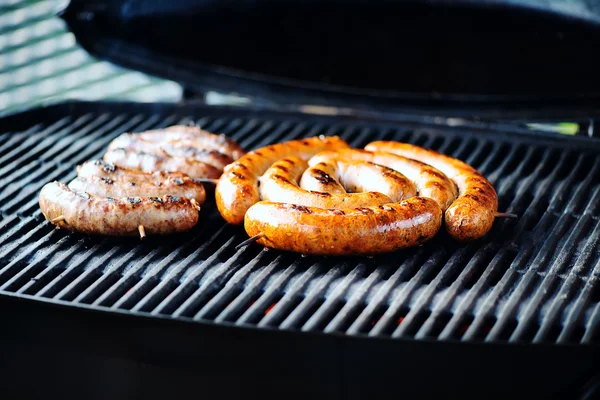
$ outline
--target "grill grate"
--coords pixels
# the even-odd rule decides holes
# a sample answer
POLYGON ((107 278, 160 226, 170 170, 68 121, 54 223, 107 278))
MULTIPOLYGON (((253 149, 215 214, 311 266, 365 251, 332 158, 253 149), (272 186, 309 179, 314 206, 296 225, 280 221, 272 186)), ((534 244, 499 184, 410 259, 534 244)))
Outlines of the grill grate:
POLYGON ((515 134, 408 123, 382 124, 336 119, 225 110, 169 108, 172 114, 154 106, 82 105, 26 115, 30 127, 0 134, 0 293, 49 301, 187 319, 296 330, 441 340, 582 343, 599 342, 600 292, 598 281, 600 270, 600 155, 596 143, 584 139, 538 138, 515 134), (277 141, 323 134, 339 134, 357 147, 375 139, 394 139, 431 147, 469 162, 487 175, 498 190, 500 209, 521 215, 519 221, 498 220, 488 237, 478 242, 460 246, 442 234, 420 248, 369 258, 338 258, 306 257, 262 249, 255 244, 235 251, 235 245, 246 238, 242 228, 224 225, 213 205, 202 208, 201 224, 190 233, 161 238, 149 238, 145 241, 87 237, 55 230, 43 219, 36 200, 40 189, 49 180, 67 181, 75 177, 75 165, 102 154, 109 141, 122 132, 142 130, 195 122, 208 130, 229 135, 249 149, 277 141))

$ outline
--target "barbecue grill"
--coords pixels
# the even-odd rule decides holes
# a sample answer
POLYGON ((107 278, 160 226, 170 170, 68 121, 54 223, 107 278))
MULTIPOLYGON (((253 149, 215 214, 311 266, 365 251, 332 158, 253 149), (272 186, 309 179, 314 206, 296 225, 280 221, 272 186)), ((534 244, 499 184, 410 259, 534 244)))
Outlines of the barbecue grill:
MULTIPOLYGON (((146 29, 162 17, 180 21, 170 40, 187 31, 184 15, 190 10, 208 24, 224 10, 212 3, 172 2, 158 6, 133 2, 73 1, 64 16, 82 44, 93 54, 182 82, 195 97, 209 88, 236 93, 252 101, 244 106, 208 106, 192 99, 181 104, 74 102, 35 109, 2 119, 0 141, 0 308, 4 321, 0 334, 3 367, 0 389, 10 397, 139 398, 330 398, 504 398, 589 399, 599 397, 600 289, 600 145, 594 134, 597 100, 594 80, 576 100, 570 92, 582 76, 566 76, 573 87, 560 83, 555 96, 501 93, 499 82, 476 86, 487 95, 475 95, 465 82, 463 93, 423 94, 436 80, 416 82, 407 92, 379 90, 375 81, 361 83, 374 89, 365 94, 363 88, 348 89, 343 79, 318 89, 307 75, 322 73, 315 56, 308 58, 305 75, 299 67, 280 79, 286 61, 261 60, 252 73, 234 69, 235 57, 210 44, 223 67, 206 66, 207 53, 181 58, 178 49, 166 51, 146 29), (339 135, 357 148, 377 139, 406 141, 453 155, 479 169, 498 190, 500 210, 518 214, 519 220, 497 220, 487 237, 469 244, 457 244, 443 232, 421 247, 373 257, 305 257, 252 245, 236 248, 247 237, 242 227, 225 225, 211 200, 201 211, 201 222, 190 233, 144 239, 90 237, 56 230, 44 220, 37 202, 39 191, 47 181, 74 179, 76 164, 102 156, 109 142, 121 133, 160 128, 176 124, 191 124, 232 137, 247 149, 287 140, 318 135, 339 135), (564 116, 585 126, 585 135, 566 136, 529 130, 520 120, 546 120, 564 116), (106 28, 116 23, 120 30, 106 28)), ((289 15, 284 7, 256 2, 244 10, 250 25, 279 12, 289 15)), ((355 1, 346 15, 370 9, 355 1)), ((308 42, 295 42, 299 50, 318 51, 308 42)), ((318 5, 296 6, 301 17, 318 5)), ((550 16, 524 13, 542 24, 550 16)), ((544 75, 527 89, 541 89, 544 75)), ((550 21, 572 24, 563 14, 550 21)), ((591 29, 590 24, 579 23, 575 29, 591 29)), ((531 52, 545 50, 546 41, 531 52)), ((412 16, 425 12, 411 7, 412 16)))

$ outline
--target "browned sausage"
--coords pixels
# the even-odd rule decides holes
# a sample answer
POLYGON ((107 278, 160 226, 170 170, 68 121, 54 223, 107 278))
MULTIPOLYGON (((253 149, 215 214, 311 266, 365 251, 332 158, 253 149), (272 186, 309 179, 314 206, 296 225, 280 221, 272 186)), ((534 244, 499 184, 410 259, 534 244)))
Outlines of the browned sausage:
POLYGON ((456 188, 453 182, 441 172, 435 168, 418 161, 392 154, 383 152, 374 152, 356 149, 342 149, 338 151, 328 151, 318 154, 309 160, 309 165, 314 166, 321 162, 328 162, 338 160, 355 160, 366 161, 385 166, 402 173, 415 184, 418 196, 431 198, 437 201, 442 210, 446 210, 456 198, 457 193, 456 188))
POLYGON ((175 172, 158 171, 151 173, 147 173, 135 170, 124 169, 116 166, 103 160, 91 160, 85 162, 77 167, 78 176, 86 178, 91 177, 100 177, 109 179, 113 181, 122 182, 153 183, 160 185, 166 180, 179 178, 180 179, 189 178, 185 173, 175 172))
POLYGON ((262 199, 271 202, 292 203, 297 205, 324 208, 337 208, 335 209, 375 206, 393 202, 390 198, 384 194, 377 192, 371 192, 340 194, 333 194, 325 192, 311 192, 303 189, 298 186, 298 180, 308 166, 307 162, 298 157, 293 156, 285 158, 274 163, 260 179, 261 184, 259 190, 262 199))
POLYGON ((78 192, 86 192, 97 196, 106 197, 161 197, 165 195, 170 195, 185 198, 194 199, 200 205, 204 204, 206 197, 206 193, 202 184, 194 181, 190 177, 176 178, 168 178, 162 181, 150 182, 141 182, 133 180, 127 181, 115 181, 110 178, 95 176, 89 177, 79 177, 70 182, 67 186, 72 190, 78 192))
POLYGON ((84 192, 74 192, 62 183, 52 182, 45 185, 40 192, 39 201, 40 207, 47 220, 51 221, 61 217, 55 224, 59 228, 89 234, 93 234, 117 236, 127 236, 138 235, 138 227, 142 224, 147 234, 165 234, 186 231, 195 226, 198 221, 198 210, 195 201, 168 195, 161 197, 153 197, 145 198, 137 197, 115 198, 94 196, 84 192))
POLYGON ((210 149, 215 150, 230 157, 234 160, 244 155, 245 151, 232 139, 224 135, 216 135, 203 130, 197 127, 181 126, 171 126, 170 128, 147 131, 136 134, 123 134, 116 138, 109 146, 109 150, 117 148, 129 148, 133 139, 140 138, 145 141, 150 142, 168 144, 166 143, 174 144, 176 141, 185 147, 195 147, 199 149, 210 149))
POLYGON ((383 151, 415 159, 431 165, 443 172, 457 184, 459 192, 459 196, 445 212, 445 226, 450 235, 458 241, 471 241, 482 237, 491 229, 498 206, 498 200, 496 192, 490 182, 478 171, 462 161, 439 153, 435 151, 408 144, 396 142, 376 141, 366 146, 366 150, 383 151))
POLYGON ((113 141, 109 146, 109 151, 115 151, 119 149, 124 149, 132 153, 144 153, 156 155, 164 158, 173 157, 183 157, 188 158, 211 165, 220 170, 233 161, 233 158, 214 149, 200 148, 189 146, 184 146, 178 142, 157 142, 147 141, 143 139, 141 134, 123 134, 113 141), (123 145, 123 147, 117 147, 117 145, 123 145))
POLYGON ((143 172, 150 173, 157 171, 180 172, 184 173, 193 178, 218 178, 221 174, 221 170, 210 164, 183 157, 172 157, 170 156, 128 151, 127 149, 121 149, 117 148, 107 152, 104 156, 104 161, 126 169, 138 170, 143 172))
POLYGON ((258 178, 275 162, 283 158, 294 155, 306 160, 323 150, 330 150, 350 147, 345 141, 335 135, 331 137, 316 137, 285 142, 268 146, 252 151, 226 167, 223 174, 219 180, 215 190, 216 202, 220 213, 227 222, 233 224, 241 224, 244 220, 245 213, 251 206, 260 200, 258 188, 258 178))
POLYGON ((249 236, 264 235, 256 241, 264 246, 281 250, 289 250, 305 254, 324 255, 369 255, 388 252, 422 244, 433 237, 440 229, 442 212, 437 203, 429 198, 413 197, 398 203, 392 203, 375 207, 344 209, 324 209, 283 203, 259 202, 252 206, 245 215, 245 229, 249 236))
MULTIPOLYGON (((416 195, 415 185, 409 179, 399 172, 387 167, 369 162, 337 160, 329 162, 319 162, 313 167, 305 170, 300 181, 300 187, 307 190, 328 192, 332 185, 335 192, 340 189, 331 184, 329 179, 322 179, 331 174, 339 178, 339 183, 343 190, 354 193, 367 192, 379 192, 389 197, 393 203, 416 195)), ((378 204, 363 204, 356 207, 365 206, 378 204)))
POLYGON ((317 164, 313 167, 308 168, 303 174, 300 181, 300 185, 303 189, 307 190, 337 194, 343 194, 347 192, 343 185, 338 180, 338 172, 337 163, 322 162, 317 164))

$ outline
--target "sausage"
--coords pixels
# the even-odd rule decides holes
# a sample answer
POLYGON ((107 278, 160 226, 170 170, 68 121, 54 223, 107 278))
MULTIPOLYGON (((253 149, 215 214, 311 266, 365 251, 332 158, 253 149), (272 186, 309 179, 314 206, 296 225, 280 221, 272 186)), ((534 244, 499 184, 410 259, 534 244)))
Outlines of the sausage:
POLYGON ((123 168, 137 170, 148 173, 156 171, 182 172, 193 178, 218 178, 221 174, 221 170, 210 164, 183 157, 173 157, 165 155, 160 155, 141 152, 135 152, 120 148, 116 148, 107 152, 104 156, 104 161, 108 162, 123 168))
POLYGON ((268 146, 252 151, 226 167, 216 186, 215 195, 218 209, 223 218, 230 224, 241 224, 244 220, 245 213, 251 206, 260 200, 258 185, 258 178, 275 162, 283 158, 294 155, 306 160, 324 150, 331 150, 350 147, 345 141, 336 136, 327 137, 321 136, 280 143, 268 146))
MULTIPOLYGON (((300 187, 304 189, 308 187, 313 188, 312 190, 327 192, 331 185, 330 180, 324 177, 333 175, 339 177, 339 184, 343 190, 355 193, 368 192, 378 192, 384 194, 390 198, 393 203, 416 195, 415 185, 401 173, 397 171, 387 167, 369 162, 336 160, 338 162, 319 162, 315 166, 304 171, 300 183, 300 187)), ((378 205, 376 204, 365 204, 359 206, 378 205)), ((337 191, 338 187, 332 188, 337 191)))
POLYGON ((293 156, 275 162, 260 179, 260 186, 259 191, 262 199, 271 202, 292 203, 297 205, 324 208, 337 208, 335 209, 375 206, 393 202, 390 198, 384 194, 376 192, 372 192, 341 194, 333 194, 325 192, 310 192, 299 187, 297 182, 303 172, 307 169, 308 165, 305 161, 298 157, 293 156))
POLYGON ((125 181, 117 181, 104 177, 93 176, 89 177, 79 177, 70 182, 67 186, 72 190, 78 192, 86 192, 97 196, 106 197, 161 197, 165 195, 170 195, 184 198, 193 199, 200 205, 204 203, 206 199, 206 192, 202 184, 194 181, 190 177, 176 178, 168 178, 165 180, 153 182, 136 182, 135 180, 125 181))
POLYGON ((161 129, 142 132, 137 134, 122 134, 110 143, 108 150, 112 150, 118 148, 126 148, 131 145, 131 141, 137 138, 141 139, 147 142, 170 144, 177 142, 186 147, 195 147, 199 149, 210 149, 215 150, 230 157, 235 160, 244 155, 245 151, 232 139, 222 134, 220 135, 212 134, 197 127, 181 126, 172 126, 165 129, 161 129))
POLYGON ((154 142, 144 140, 140 134, 123 134, 113 141, 109 146, 109 151, 114 151, 120 149, 126 149, 128 152, 153 154, 162 157, 183 157, 209 164, 222 171, 224 167, 233 161, 233 158, 214 149, 199 148, 188 145, 186 146, 178 142, 154 142), (122 147, 115 147, 120 144, 122 147))
POLYGON ((192 159, 212 165, 222 171, 227 165, 234 161, 234 159, 227 155, 211 149, 200 149, 195 147, 187 146, 177 143, 179 144, 165 144, 161 145, 161 149, 169 156, 193 158, 192 159))
POLYGON ((375 141, 366 146, 366 150, 383 151, 415 159, 431 165, 440 170, 456 183, 460 195, 445 212, 445 225, 448 232, 454 239, 464 242, 478 239, 485 235, 492 227, 498 207, 498 197, 491 183, 478 171, 464 162, 437 152, 412 145, 397 142, 375 141))
POLYGON ((343 185, 338 181, 338 171, 336 163, 324 162, 317 164, 313 167, 308 168, 302 175, 299 186, 306 190, 336 194, 345 194, 347 192, 343 185))
POLYGON ((366 161, 381 165, 393 169, 402 173, 410 180, 414 182, 418 196, 431 198, 437 201, 442 210, 446 210, 456 198, 457 194, 456 188, 453 182, 440 171, 433 167, 421 162, 393 154, 382 152, 374 152, 357 149, 342 149, 338 151, 327 151, 316 155, 308 161, 311 167, 322 162, 327 162, 339 160, 346 160, 366 161))
POLYGON ((423 197, 413 197, 398 203, 393 203, 372 207, 344 209, 345 210, 308 207, 285 203, 276 203, 261 201, 250 207, 245 216, 245 229, 249 236, 262 235, 256 242, 267 247, 282 250, 289 250, 305 254, 318 255, 369 255, 388 252, 422 244, 433 237, 438 231, 441 225, 442 211, 434 200, 423 197))
POLYGON ((47 220, 52 221, 62 216, 61 220, 55 222, 57 228, 83 233, 116 236, 131 236, 138 235, 138 227, 142 224, 147 234, 165 234, 186 231, 195 226, 198 221, 198 209, 194 200, 168 195, 161 197, 133 197, 115 198, 95 196, 85 192, 76 192, 69 189, 65 184, 58 182, 52 182, 45 185, 42 189, 39 196, 39 202, 42 212, 47 220))
MULTIPOLYGON (((179 179, 190 178, 181 172, 174 172, 158 171, 151 173, 147 173, 139 171, 121 168, 105 161, 96 159, 85 162, 77 167, 78 176, 83 178, 96 177, 106 178, 118 182, 129 182, 133 181, 137 183, 151 183, 162 184, 164 180, 180 178, 179 179)), ((195 181, 193 177, 189 179, 195 181)))

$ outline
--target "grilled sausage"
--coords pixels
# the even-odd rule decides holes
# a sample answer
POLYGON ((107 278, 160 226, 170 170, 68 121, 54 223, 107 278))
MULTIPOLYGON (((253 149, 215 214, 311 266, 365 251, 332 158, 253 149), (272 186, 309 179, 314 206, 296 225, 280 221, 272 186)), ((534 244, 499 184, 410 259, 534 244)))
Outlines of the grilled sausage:
POLYGON ((282 250, 289 250, 305 254, 320 255, 369 255, 393 251, 419 245, 432 238, 440 229, 442 212, 437 203, 429 198, 413 197, 398 203, 392 203, 375 207, 355 208, 342 210, 315 208, 283 203, 259 202, 249 208, 245 216, 245 229, 249 236, 262 235, 256 242, 267 247, 282 250))
POLYGON ((132 236, 138 234, 138 227, 142 224, 147 234, 165 234, 186 231, 195 226, 198 221, 198 210, 194 200, 170 196, 142 198, 138 197, 115 198, 94 196, 84 192, 74 192, 62 183, 52 182, 45 185, 40 192, 39 201, 40 207, 47 220, 51 221, 61 217, 58 221, 54 222, 58 228, 89 234, 93 234, 117 236, 132 236))
MULTIPOLYGON (((305 170, 300 181, 300 187, 304 189, 315 188, 310 190, 327 192, 333 185, 333 190, 338 191, 338 187, 331 184, 331 180, 337 183, 330 174, 339 178, 339 184, 343 190, 355 193, 366 192, 379 192, 389 197, 394 203, 416 195, 415 185, 400 172, 387 167, 369 162, 336 160, 336 162, 320 162, 313 167, 305 170)), ((356 207, 372 205, 378 204, 364 204, 356 207)))
POLYGON ((108 151, 118 148, 129 148, 132 139, 139 138, 147 142, 170 144, 177 142, 186 147, 194 147, 200 149, 210 149, 215 150, 230 157, 235 160, 244 155, 245 151, 233 140, 222 134, 220 135, 212 134, 197 127, 181 126, 171 126, 170 128, 147 131, 136 134, 122 134, 110 143, 108 151))
POLYGON ((79 177, 70 182, 67 186, 72 190, 78 192, 86 192, 97 196, 106 197, 161 197, 165 195, 170 195, 184 198, 193 199, 200 205, 204 203, 206 198, 206 192, 202 184, 194 181, 190 177, 176 178, 167 178, 166 180, 153 182, 117 181, 104 177, 92 176, 90 177, 79 177))
POLYGON ((496 192, 490 182, 479 172, 464 162, 437 152, 412 145, 397 142, 375 141, 366 146, 366 150, 383 151, 415 159, 431 165, 443 172, 456 183, 459 191, 459 196, 445 212, 445 226, 450 235, 458 241, 471 241, 482 237, 491 229, 498 206, 498 200, 496 192))
POLYGON ((393 202, 390 198, 384 194, 377 192, 349 193, 350 194, 332 194, 325 192, 310 192, 299 187, 297 182, 303 172, 307 169, 308 165, 305 161, 298 157, 293 156, 275 162, 260 179, 260 185, 259 190, 261 198, 266 201, 285 203, 290 203, 302 206, 308 206, 322 208, 337 208, 335 209, 375 206, 393 202))
POLYGON ((339 160, 355 160, 366 161, 385 166, 400 172, 404 174, 408 179, 414 182, 418 196, 431 198, 437 201, 442 210, 446 210, 456 198, 457 194, 455 184, 437 169, 424 163, 404 157, 393 154, 382 152, 374 152, 356 149, 342 149, 338 151, 328 151, 318 154, 309 160, 309 164, 311 167, 323 162, 327 162, 339 160))
POLYGON ((162 157, 185 157, 211 165, 220 170, 233 161, 233 158, 214 149, 200 148, 194 147, 190 145, 183 145, 179 142, 157 142, 147 141, 142 138, 141 134, 129 134, 127 133, 120 136, 109 145, 109 151, 114 151, 120 148, 133 153, 144 153, 156 155, 162 157), (115 147, 120 144, 124 147, 115 147))
POLYGON ((139 152, 133 152, 126 149, 117 148, 107 152, 104 156, 104 161, 108 162, 123 168, 137 170, 148 173, 156 171, 182 172, 193 178, 218 178, 221 174, 221 170, 210 164, 183 157, 175 157, 139 152))
POLYGON ((226 167, 216 186, 215 193, 217 206, 220 213, 227 222, 233 224, 241 224, 244 220, 245 213, 251 206, 260 200, 258 188, 258 178, 275 162, 283 158, 294 155, 306 160, 323 150, 330 150, 350 147, 347 143, 337 136, 327 137, 322 136, 285 142, 268 146, 252 151, 226 167))
POLYGON ((337 163, 327 162, 323 162, 307 169, 302 175, 299 186, 306 190, 321 192, 325 192, 333 194, 345 194, 347 192, 343 185, 338 181, 338 172, 337 163))
POLYGON ((139 171, 121 168, 114 165, 103 160, 91 160, 85 162, 77 167, 78 176, 83 178, 98 177, 109 179, 113 181, 120 182, 153 183, 160 185, 166 180, 171 179, 178 179, 190 178, 186 175, 179 172, 174 172, 158 171, 151 173, 147 173, 139 171))

